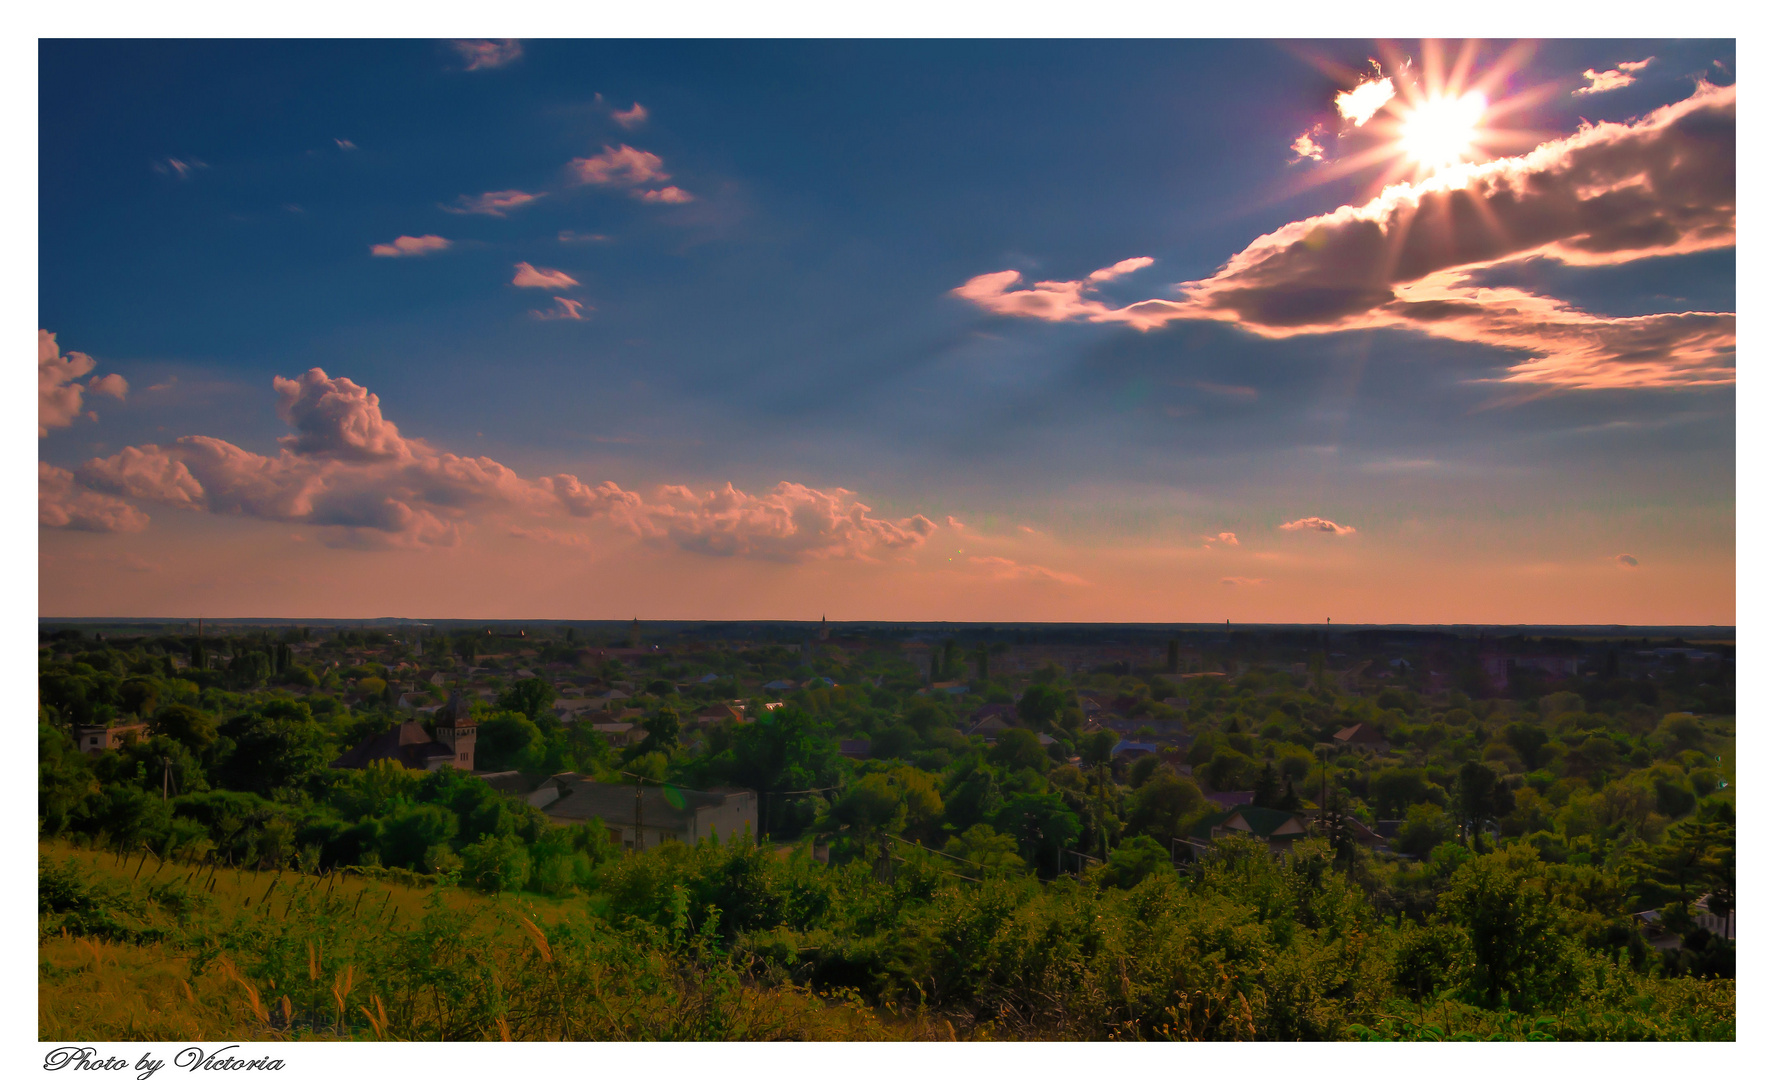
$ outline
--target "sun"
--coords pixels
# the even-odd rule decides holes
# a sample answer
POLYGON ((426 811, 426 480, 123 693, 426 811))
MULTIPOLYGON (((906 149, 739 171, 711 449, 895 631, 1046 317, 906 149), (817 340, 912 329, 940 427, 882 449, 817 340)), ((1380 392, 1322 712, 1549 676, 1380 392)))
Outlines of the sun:
POLYGON ((1464 161, 1475 154, 1481 135, 1481 127, 1488 105, 1484 93, 1474 90, 1458 96, 1447 94, 1428 97, 1404 111, 1398 125, 1397 148, 1424 170, 1432 172, 1464 161))

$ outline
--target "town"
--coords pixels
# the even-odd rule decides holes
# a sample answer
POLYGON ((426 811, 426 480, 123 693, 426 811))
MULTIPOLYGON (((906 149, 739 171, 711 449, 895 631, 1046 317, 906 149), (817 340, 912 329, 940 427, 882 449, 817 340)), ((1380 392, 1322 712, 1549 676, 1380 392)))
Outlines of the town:
MULTIPOLYGON (((1002 1005, 980 986, 923 991, 873 946, 957 894, 1144 896, 1153 888, 1211 890, 1232 862, 1284 878, 1334 876, 1370 933, 1393 934, 1374 999, 1445 1000, 1530 1013, 1556 999, 1575 963, 1606 964, 1612 977, 1703 987, 1734 977, 1734 642, 1729 629, 1299 627, 838 624, 812 623, 47 622, 40 627, 40 831, 46 844, 265 874, 352 875, 471 895, 576 905, 606 924, 691 928, 772 977, 823 992, 846 987, 884 1008, 917 998, 974 1028, 1002 1005), (1504 886, 1557 896, 1539 917, 1563 930, 1559 955, 1494 957, 1461 913, 1504 886), (895 913, 859 919, 786 903, 811 886, 894 896, 895 913)), ((1322 1038, 1385 1030, 1374 1014, 1324 988, 1322 1038)), ((1295 1024, 1269 987, 1271 1037, 1295 1024)), ((46 900, 46 928, 79 920, 46 900)), ((1335 922, 1301 910, 1300 926, 1335 922)))

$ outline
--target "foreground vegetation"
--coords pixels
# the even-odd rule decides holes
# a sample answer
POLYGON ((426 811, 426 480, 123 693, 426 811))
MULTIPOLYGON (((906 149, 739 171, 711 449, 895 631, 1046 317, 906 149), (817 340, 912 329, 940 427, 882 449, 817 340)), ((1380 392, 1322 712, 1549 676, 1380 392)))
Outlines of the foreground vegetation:
POLYGON ((758 790, 770 839, 622 852, 597 820, 565 827, 467 773, 326 767, 341 750, 396 719, 394 680, 447 669, 450 653, 346 631, 328 638, 95 641, 64 630, 45 640, 40 715, 40 1037, 47 1039, 1733 1039, 1734 944, 1699 925, 1734 908, 1734 727, 1730 671, 1608 646, 1589 675, 1550 688, 1528 673, 1492 697, 1429 686, 1430 653, 1367 677, 1365 660, 1334 673, 1318 652, 1303 673, 1260 642, 1195 661, 1246 673, 1189 680, 1117 666, 994 677, 991 648, 935 650, 923 675, 891 650, 758 648, 604 661, 566 677, 632 692, 621 703, 643 719, 647 739, 621 749, 552 713, 553 682, 518 668, 578 662, 571 638, 493 647, 467 637, 461 677, 488 681, 497 700, 476 705, 483 767, 758 790), (1281 860, 1260 843, 1222 838, 1179 864, 1171 856, 1218 809, 1206 796, 1236 790, 1309 820, 1314 834, 1281 860), (682 726, 707 698, 734 698, 798 673, 775 709, 754 695, 746 723, 682 726), (138 719, 148 730, 128 745, 90 757, 74 747, 75 725, 138 719), (1391 747, 1357 752, 1330 736, 1352 722, 1378 727, 1391 747), (965 734, 969 715, 999 702, 1010 725, 991 740, 965 734), (1354 824, 1390 829, 1390 844, 1357 843, 1354 824), (839 756, 838 738, 869 738, 865 760, 839 756), (1135 758, 1113 752, 1126 734, 1158 748, 1135 758), (972 672, 972 685, 939 695, 925 684, 972 672), (1657 912, 1659 941, 1634 913, 1657 912))

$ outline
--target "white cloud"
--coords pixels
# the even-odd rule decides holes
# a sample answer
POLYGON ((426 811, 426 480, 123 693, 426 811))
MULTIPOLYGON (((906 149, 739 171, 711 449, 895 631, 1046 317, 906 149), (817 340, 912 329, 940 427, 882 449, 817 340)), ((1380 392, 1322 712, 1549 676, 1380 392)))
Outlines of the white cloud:
POLYGON ((1312 131, 1305 132, 1298 136, 1290 146, 1295 161, 1303 160, 1324 161, 1324 148, 1318 144, 1314 137, 1317 130, 1315 127, 1312 131))
POLYGON ((148 516, 124 500, 95 492, 76 488, 73 475, 67 470, 39 462, 39 524, 44 527, 95 532, 140 532, 149 522, 148 516))
POLYGON ((111 397, 121 401, 126 398, 129 388, 128 382, 122 375, 113 373, 94 378, 88 382, 88 390, 93 393, 111 397))
POLYGON ((1642 70, 1651 63, 1654 57, 1648 57, 1644 60, 1620 63, 1616 68, 1600 72, 1590 69, 1583 72, 1583 77, 1589 81, 1589 85, 1572 91, 1574 97, 1604 93, 1631 85, 1636 81, 1635 73, 1642 70))
POLYGON ((1390 77, 1384 77, 1361 82, 1351 90, 1340 92, 1334 97, 1334 104, 1339 114, 1359 129, 1396 95, 1396 89, 1390 77))
POLYGON ((693 196, 673 184, 662 189, 642 191, 637 192, 635 196, 644 201, 673 204, 687 203, 693 201, 693 196))
POLYGON ((547 310, 532 310, 531 315, 539 319, 548 320, 562 319, 578 321, 583 319, 582 311, 586 306, 584 302, 560 296, 552 297, 555 307, 547 310))
POLYGON ((616 148, 605 146, 603 152, 592 157, 574 159, 568 165, 580 183, 604 186, 637 187, 670 179, 670 174, 665 171, 662 159, 656 155, 624 144, 616 148))
MULTIPOLYGON (((124 399, 129 385, 123 376, 115 374, 94 377, 84 386, 77 381, 95 368, 96 362, 86 354, 72 351, 63 354, 57 342, 55 334, 40 328, 38 340, 39 354, 39 437, 46 437, 52 428, 68 427, 83 414, 86 392, 124 399)), ((85 412, 88 419, 97 419, 93 413, 85 412)))

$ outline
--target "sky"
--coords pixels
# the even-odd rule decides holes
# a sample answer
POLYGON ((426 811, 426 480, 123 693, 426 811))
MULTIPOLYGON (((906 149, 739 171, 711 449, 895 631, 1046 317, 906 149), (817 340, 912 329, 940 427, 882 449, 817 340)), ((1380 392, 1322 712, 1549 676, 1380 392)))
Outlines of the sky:
POLYGON ((39 51, 39 609, 42 616, 536 618, 1726 624, 1735 623, 1735 47, 1730 41, 118 41, 43 41, 39 51))

